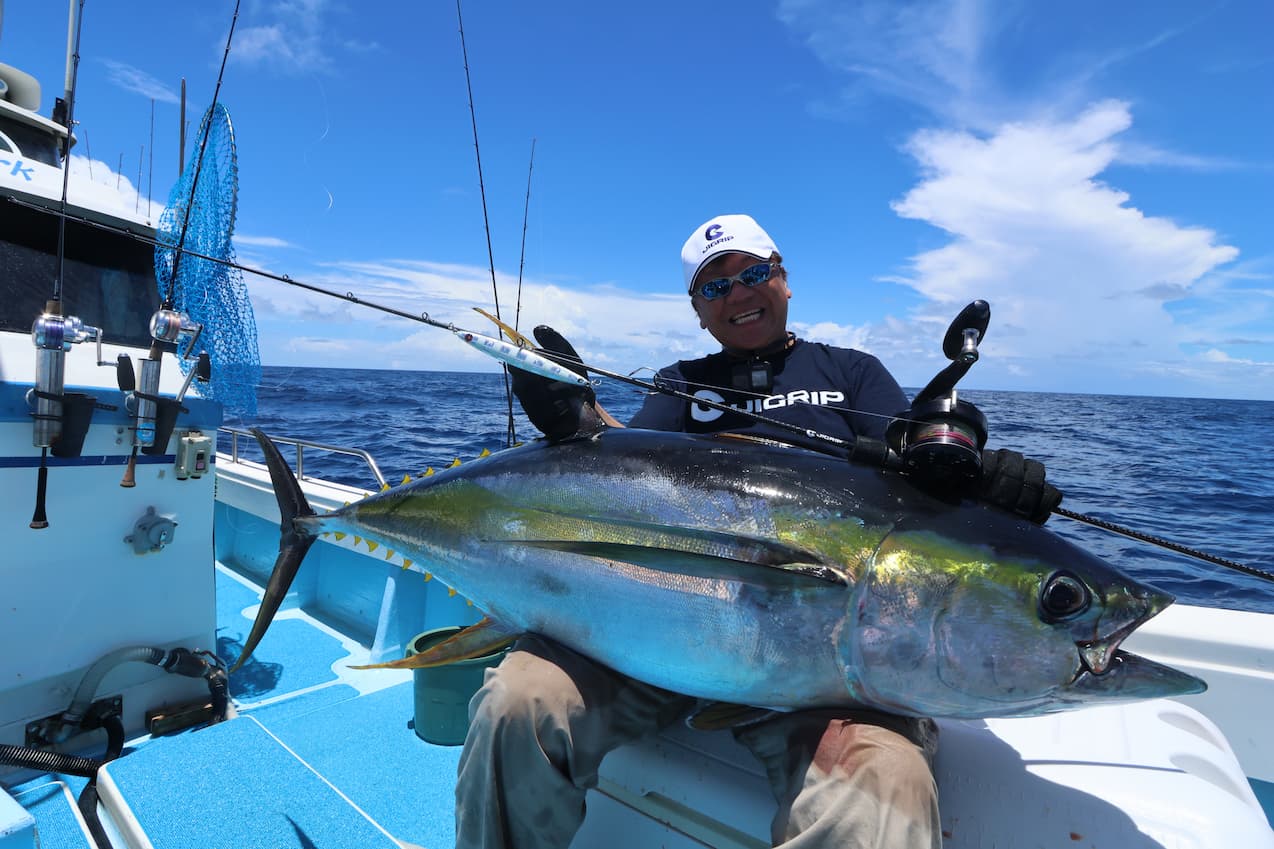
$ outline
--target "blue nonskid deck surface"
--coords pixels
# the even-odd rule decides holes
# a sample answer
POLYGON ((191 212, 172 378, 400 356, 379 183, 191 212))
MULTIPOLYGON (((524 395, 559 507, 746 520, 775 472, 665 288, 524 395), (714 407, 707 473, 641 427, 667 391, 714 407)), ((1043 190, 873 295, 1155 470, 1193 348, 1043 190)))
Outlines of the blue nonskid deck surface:
MULTIPOLYGON (((430 849, 454 845, 454 786, 460 748, 429 745, 413 731, 413 688, 410 681, 365 694, 343 682, 332 669, 348 662, 348 649, 305 615, 275 620, 250 659, 230 677, 230 688, 241 716, 255 720, 400 841, 430 849)), ((218 653, 229 665, 237 659, 261 594, 220 568, 217 575, 218 653)), ((232 782, 240 769, 257 767, 250 748, 240 752, 227 750, 224 757, 231 766, 224 779, 232 782)))
POLYGON ((36 819, 37 846, 64 849, 93 849, 81 826, 74 808, 75 804, 71 789, 64 782, 45 777, 20 786, 12 791, 13 798, 36 819))
POLYGON ((352 808, 348 801, 249 717, 242 717, 181 737, 178 745, 152 745, 102 768, 99 784, 114 783, 155 849, 234 849, 251 846, 308 849, 377 849, 400 849, 397 843, 384 831, 352 808))
POLYGON ((454 788, 461 747, 434 746, 418 738, 410 724, 413 713, 413 687, 406 683, 309 713, 275 721, 265 720, 268 728, 397 838, 431 849, 454 845, 454 788))
MULTIPOLYGON (((339 676, 351 648, 303 613, 297 610, 275 621, 249 661, 229 679, 239 717, 225 723, 172 736, 138 741, 106 769, 157 849, 267 846, 271 849, 398 848, 391 838, 428 849, 444 849, 454 844, 454 784, 460 749, 426 744, 413 731, 413 685, 408 681, 365 693, 339 676)), ((10 790, 36 819, 44 847, 88 847, 71 807, 73 801, 55 781, 68 783, 72 797, 83 789, 84 779, 45 775, 10 790)), ((261 594, 220 567, 216 575, 218 655, 229 664, 237 660, 261 594)))
MULTIPOLYGON (((331 665, 348 654, 338 641, 303 619, 278 618, 271 626, 251 657, 230 679, 230 693, 238 701, 249 704, 335 682, 337 678, 331 665)), ((230 666, 240 655, 253 621, 243 612, 255 608, 261 599, 257 593, 218 568, 216 576, 217 610, 217 655, 230 666)))

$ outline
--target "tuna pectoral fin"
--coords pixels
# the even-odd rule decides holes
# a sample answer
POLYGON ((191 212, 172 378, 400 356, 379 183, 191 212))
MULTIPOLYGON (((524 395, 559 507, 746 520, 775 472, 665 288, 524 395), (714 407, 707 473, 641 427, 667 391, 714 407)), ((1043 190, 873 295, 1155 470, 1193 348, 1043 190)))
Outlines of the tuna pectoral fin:
POLYGON ((229 671, 234 672, 245 662, 265 634, 273 618, 286 595, 314 538, 302 528, 297 527, 294 520, 299 517, 316 515, 307 502, 298 482, 275 445, 259 428, 252 431, 263 451, 281 514, 279 552, 250 633, 239 658, 229 671))
POLYGON ((353 666, 354 669, 411 669, 435 667, 492 654, 513 643, 521 633, 511 632, 489 618, 484 619, 421 653, 393 661, 377 664, 353 666))

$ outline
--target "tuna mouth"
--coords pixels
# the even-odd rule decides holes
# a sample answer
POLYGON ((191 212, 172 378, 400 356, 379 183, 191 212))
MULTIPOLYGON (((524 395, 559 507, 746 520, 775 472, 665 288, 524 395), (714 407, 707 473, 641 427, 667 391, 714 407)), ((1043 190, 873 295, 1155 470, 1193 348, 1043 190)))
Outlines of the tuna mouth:
POLYGON ((1117 657, 1127 655, 1127 653, 1118 651, 1119 647, 1123 640, 1158 611, 1153 611, 1132 620, 1100 640, 1076 643, 1082 667, 1077 676, 1087 672, 1097 676, 1105 674, 1117 657))
POLYGON ((733 325, 737 325, 749 323, 761 319, 762 309, 754 309, 732 317, 728 321, 733 325))

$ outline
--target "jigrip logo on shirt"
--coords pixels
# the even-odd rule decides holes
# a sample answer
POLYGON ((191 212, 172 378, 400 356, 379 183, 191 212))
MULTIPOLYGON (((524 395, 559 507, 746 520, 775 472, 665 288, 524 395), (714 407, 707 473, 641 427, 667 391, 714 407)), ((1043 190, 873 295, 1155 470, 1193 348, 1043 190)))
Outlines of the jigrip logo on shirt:
MULTIPOLYGON (((822 406, 831 406, 845 401, 845 396, 843 392, 832 390, 795 390, 787 393, 747 399, 741 403, 727 405, 734 409, 747 413, 761 413, 800 403, 822 406)), ((714 421, 723 415, 723 411, 693 402, 690 407, 691 416, 694 421, 706 423, 714 421)), ((703 389, 694 393, 695 397, 719 404, 726 404, 724 397, 713 390, 703 389)))

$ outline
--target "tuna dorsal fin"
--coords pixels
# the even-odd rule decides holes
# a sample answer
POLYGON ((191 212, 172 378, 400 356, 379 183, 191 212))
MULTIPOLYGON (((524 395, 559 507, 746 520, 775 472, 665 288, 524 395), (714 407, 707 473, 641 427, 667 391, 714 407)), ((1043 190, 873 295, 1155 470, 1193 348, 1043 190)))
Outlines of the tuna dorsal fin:
POLYGON ((385 663, 353 666, 354 669, 412 669, 437 667, 494 653, 513 643, 521 633, 512 632, 490 618, 484 618, 479 622, 470 626, 448 639, 418 654, 385 663))

